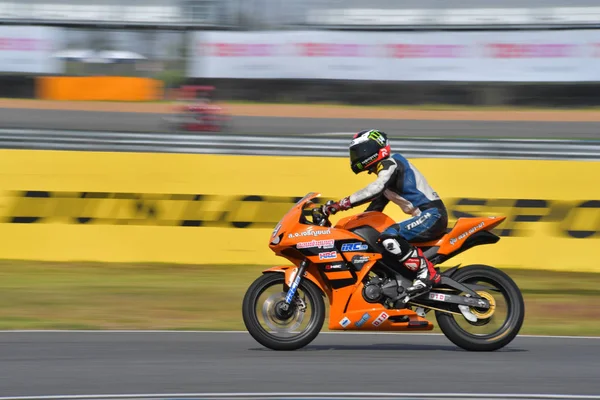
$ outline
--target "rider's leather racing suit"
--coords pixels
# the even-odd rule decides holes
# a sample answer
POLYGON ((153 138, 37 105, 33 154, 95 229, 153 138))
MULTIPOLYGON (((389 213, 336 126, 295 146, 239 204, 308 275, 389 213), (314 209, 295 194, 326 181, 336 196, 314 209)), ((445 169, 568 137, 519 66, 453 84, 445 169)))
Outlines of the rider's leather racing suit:
POLYGON ((423 242, 439 238, 445 233, 448 223, 447 211, 444 204, 438 195, 431 187, 423 176, 407 159, 399 154, 394 154, 383 160, 376 166, 377 179, 366 187, 349 196, 350 207, 354 207, 371 201, 366 211, 382 211, 390 201, 398 205, 406 214, 413 215, 411 218, 388 227, 380 236, 380 240, 386 250, 395 255, 404 266, 413 271, 418 271, 417 278, 413 284, 407 291, 414 292, 430 288, 432 283, 437 283, 440 278, 433 266, 423 255, 421 250, 413 246, 409 242, 423 242))

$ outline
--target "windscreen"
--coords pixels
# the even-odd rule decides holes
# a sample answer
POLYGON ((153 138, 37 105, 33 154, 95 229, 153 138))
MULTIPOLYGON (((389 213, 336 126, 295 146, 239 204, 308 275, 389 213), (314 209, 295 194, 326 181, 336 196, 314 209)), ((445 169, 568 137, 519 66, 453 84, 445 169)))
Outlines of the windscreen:
POLYGON ((316 196, 318 196, 318 193, 314 192, 311 192, 307 194, 306 195, 296 202, 296 206, 297 205, 303 202, 309 198, 316 196))
MULTIPOLYGON (((299 205, 306 201, 306 205, 305 203, 302 207, 302 211, 300 219, 302 223, 312 223, 307 221, 307 217, 312 219, 312 209, 319 205, 311 201, 307 201, 306 200, 316 197, 320 196, 320 194, 316 192, 310 192, 296 202, 293 208, 299 205)), ((282 221, 287 217, 291 210, 286 213, 278 223, 272 233, 271 238, 273 238, 278 234, 280 229, 281 229, 282 221)))

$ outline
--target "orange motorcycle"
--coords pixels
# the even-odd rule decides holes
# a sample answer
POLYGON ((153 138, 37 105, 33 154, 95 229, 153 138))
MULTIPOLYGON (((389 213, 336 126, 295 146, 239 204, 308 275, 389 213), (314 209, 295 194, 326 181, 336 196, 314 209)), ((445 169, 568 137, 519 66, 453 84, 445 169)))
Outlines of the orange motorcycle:
MULTIPOLYGON (((320 332, 326 316, 324 296, 329 299, 329 330, 387 331, 431 331, 434 325, 427 319, 429 312, 433 311, 440 328, 449 340, 463 349, 474 351, 492 351, 504 347, 516 337, 524 321, 524 302, 519 288, 510 277, 498 269, 484 265, 456 266, 441 272, 441 281, 429 292, 411 297, 404 290, 412 284, 415 273, 406 268, 384 250, 378 240, 380 233, 396 222, 381 212, 366 212, 343 218, 334 227, 317 202, 318 193, 309 193, 295 204, 281 220, 272 233, 269 246, 276 254, 290 260, 294 265, 274 267, 266 270, 248 289, 243 300, 243 319, 248 332, 261 344, 273 350, 295 350, 308 345, 320 332)), ((501 238, 489 231, 504 221, 505 217, 484 217, 480 218, 459 218, 453 228, 438 240, 413 244, 423 249, 425 256, 435 264, 441 263, 475 246, 496 243, 501 238)))

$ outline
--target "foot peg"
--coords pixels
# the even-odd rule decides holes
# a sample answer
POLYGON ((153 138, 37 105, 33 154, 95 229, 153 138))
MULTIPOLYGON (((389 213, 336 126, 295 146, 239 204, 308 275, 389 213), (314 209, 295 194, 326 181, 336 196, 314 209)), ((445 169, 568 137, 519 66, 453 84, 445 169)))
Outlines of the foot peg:
POLYGON ((431 286, 424 286, 426 287, 422 287, 415 289, 411 291, 407 289, 406 291, 406 295, 402 300, 403 303, 407 303, 411 300, 425 294, 429 292, 432 288, 431 286))
POLYGON ((424 287, 416 290, 410 291, 406 290, 406 296, 403 297, 402 302, 406 304, 407 303, 411 300, 423 295, 427 293, 431 290, 431 287, 424 287))
POLYGON ((477 317, 470 311, 470 307, 466 305, 458 305, 458 307, 464 317, 470 322, 477 322, 477 317))

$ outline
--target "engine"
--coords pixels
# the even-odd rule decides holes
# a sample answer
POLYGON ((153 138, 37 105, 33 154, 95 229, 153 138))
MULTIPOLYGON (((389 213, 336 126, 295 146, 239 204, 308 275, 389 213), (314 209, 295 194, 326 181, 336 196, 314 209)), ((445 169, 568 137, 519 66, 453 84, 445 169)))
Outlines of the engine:
POLYGON ((398 282, 394 279, 386 278, 384 279, 378 276, 375 276, 368 281, 365 285, 362 292, 364 300, 370 303, 380 303, 383 301, 388 299, 394 301, 398 299, 404 292, 404 288, 398 284, 398 282))
POLYGON ((363 289, 363 296, 366 301, 370 303, 376 303, 380 302, 383 298, 383 291, 382 287, 383 279, 378 277, 374 277, 366 283, 363 289))

